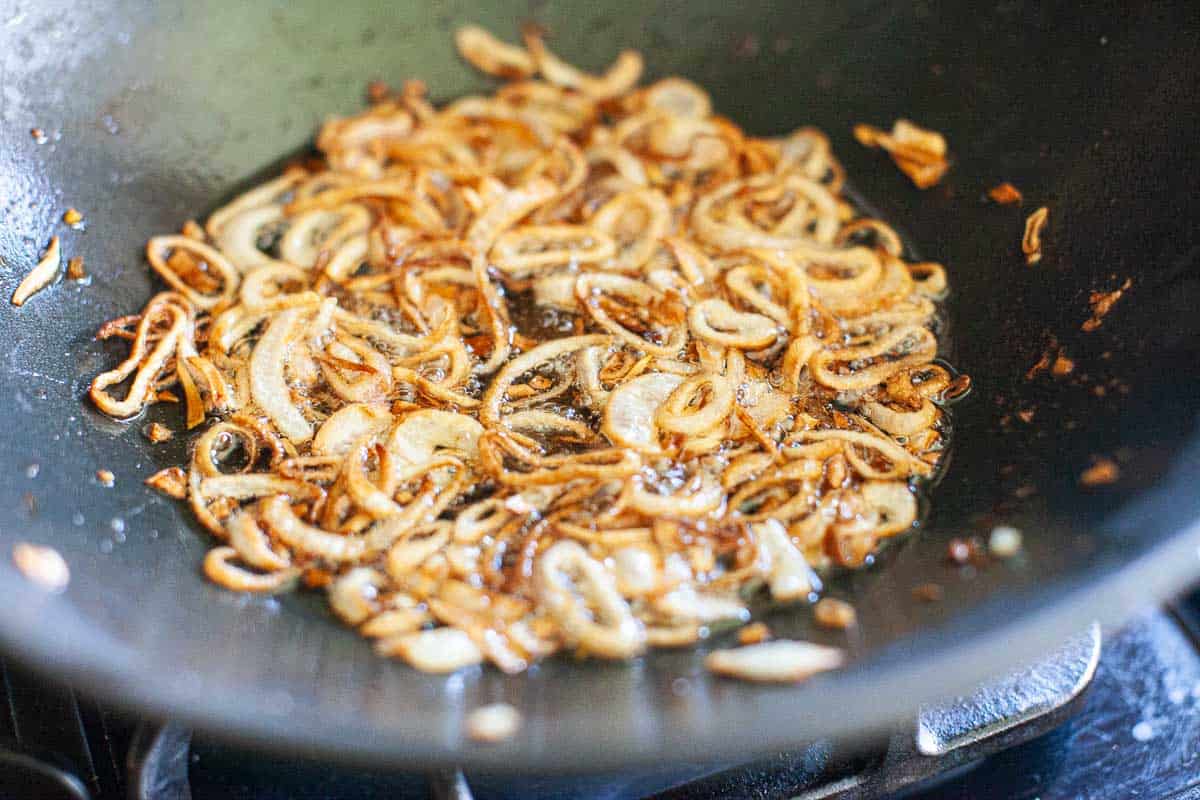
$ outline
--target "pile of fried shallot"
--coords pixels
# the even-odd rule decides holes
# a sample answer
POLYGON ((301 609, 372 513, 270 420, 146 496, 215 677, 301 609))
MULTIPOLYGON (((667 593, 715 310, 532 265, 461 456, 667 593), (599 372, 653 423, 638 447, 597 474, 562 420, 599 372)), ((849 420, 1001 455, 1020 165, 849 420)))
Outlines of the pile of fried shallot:
POLYGON ((182 401, 194 440, 188 466, 154 476, 152 484, 183 498, 218 541, 203 563, 208 578, 238 592, 282 592, 301 585, 324 587, 335 612, 387 655, 442 673, 485 661, 511 673, 564 649, 612 659, 696 642, 715 624, 745 621, 753 592, 777 601, 808 600, 820 589, 817 569, 861 565, 883 539, 913 528, 919 515, 914 485, 934 472, 947 442, 944 402, 964 388, 936 356, 937 301, 947 289, 941 265, 905 262, 901 240, 886 223, 862 216, 841 194, 844 175, 824 135, 808 127, 774 139, 753 138, 714 111, 703 88, 677 77, 638 88, 643 57, 626 50, 604 74, 588 74, 560 60, 533 29, 517 47, 470 26, 456 35, 464 59, 507 81, 491 96, 469 96, 435 109, 416 80, 395 91, 376 85, 369 111, 325 123, 316 141, 322 154, 243 194, 199 224, 149 240, 148 263, 168 287, 136 314, 107 323, 100 335, 129 340, 128 358, 93 381, 90 398, 102 412, 125 420, 157 402, 182 401))

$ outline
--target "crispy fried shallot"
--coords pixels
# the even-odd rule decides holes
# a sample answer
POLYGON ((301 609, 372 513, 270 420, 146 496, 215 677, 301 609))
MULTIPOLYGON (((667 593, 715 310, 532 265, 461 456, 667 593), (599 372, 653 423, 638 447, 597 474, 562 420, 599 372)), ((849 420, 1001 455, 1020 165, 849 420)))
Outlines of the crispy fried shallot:
MULTIPOLYGON (((904 241, 888 224, 864 215, 842 195, 843 173, 824 134, 807 127, 777 139, 753 138, 719 115, 703 88, 677 77, 637 88, 643 58, 627 50, 603 73, 589 74, 562 61, 533 28, 517 46, 470 25, 454 38, 464 60, 509 82, 488 96, 467 97, 436 109, 414 81, 401 92, 378 89, 367 112, 326 121, 315 142, 322 155, 240 196, 199 225, 149 240, 146 258, 167 287, 139 313, 106 323, 97 338, 122 340, 128 356, 93 380, 89 397, 108 416, 129 420, 156 402, 175 402, 194 437, 189 463, 152 475, 147 484, 186 503, 218 541, 201 566, 211 580, 234 591, 264 593, 321 587, 336 615, 374 641, 376 650, 430 672, 449 672, 486 662, 510 674, 564 649, 613 660, 701 640, 711 625, 748 622, 749 594, 760 590, 779 603, 806 600, 822 591, 821 570, 861 565, 885 539, 913 529, 919 512, 913 484, 934 474, 946 448, 945 403, 959 379, 937 363, 937 303, 947 292, 946 270, 938 263, 906 263, 904 241)), ((754 680, 797 680, 842 663, 841 651, 770 638, 760 627, 743 638, 750 647, 710 655, 711 670, 754 680)), ((886 149, 920 186, 936 180, 946 166, 945 140, 902 121, 889 134, 865 128, 859 136, 886 149)), ((499 740, 516 725, 511 716, 470 722, 475 739, 499 740)), ((56 239, 35 281, 43 284, 58 272, 56 239)))

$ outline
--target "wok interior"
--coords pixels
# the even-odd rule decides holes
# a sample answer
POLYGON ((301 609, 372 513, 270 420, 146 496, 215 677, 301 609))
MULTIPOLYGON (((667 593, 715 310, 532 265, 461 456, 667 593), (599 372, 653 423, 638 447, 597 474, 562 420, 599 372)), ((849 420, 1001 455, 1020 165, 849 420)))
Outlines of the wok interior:
MULTIPOLYGON (((974 378, 973 396, 955 407, 955 453, 924 530, 885 552, 879 568, 833 578, 829 591, 857 606, 861 626, 847 642, 852 653, 945 670, 947 687, 973 676, 945 659, 947 647, 1020 619, 1018 613, 1166 541, 1198 516, 1198 493, 1163 490, 1195 473, 1200 277, 1192 137, 1200 104, 1191 93, 1200 52, 1180 8, 1130 6, 1101 19, 1016 3, 986 14, 950 7, 866 4, 726 5, 707 1, 685 4, 551 5, 531 13, 554 34, 554 49, 586 67, 599 67, 625 45, 645 52, 651 76, 680 73, 710 89, 717 109, 757 135, 813 124, 827 131, 857 190, 950 275, 951 361, 974 378), (851 124, 887 125, 903 116, 947 135, 955 163, 943 185, 918 193, 884 157, 852 142, 851 124), (945 566, 946 541, 1004 522, 1026 531, 1022 558, 969 573, 945 566), (1043 203, 1052 209, 1042 264, 1026 268, 1018 251, 1024 216, 1043 203), (1128 276, 1134 283, 1097 332, 1083 333, 1090 292, 1114 290, 1128 276), (1116 459, 1122 474, 1116 485, 1086 492, 1077 479, 1095 455, 1116 459), (1003 208, 980 202, 985 189, 1007 179, 1022 189, 1026 206, 1003 208), (1075 361, 1071 375, 1024 377, 1049 347, 1075 361), (911 590, 932 581, 944 588, 943 601, 923 604, 911 590), (960 635, 912 636, 950 623, 960 635)), ((0 397, 11 418, 0 501, 16 511, 0 538, 53 543, 73 567, 69 592, 51 599, 20 591, 0 628, 29 658, 87 675, 87 685, 248 735, 329 751, 410 759, 447 758, 460 747, 460 716, 481 702, 505 698, 533 719, 512 743, 465 758, 563 766, 594 759, 599 743, 607 760, 773 745, 827 731, 867 730, 912 702, 871 665, 818 681, 808 690, 751 687, 708 680, 694 651, 658 652, 631 666, 554 660, 528 676, 429 677, 381 660, 323 610, 319 596, 246 600, 205 584, 197 568, 207 541, 184 510, 140 485, 150 471, 183 461, 184 437, 153 447, 139 431, 152 418, 180 427, 171 407, 126 426, 102 419, 80 400, 88 380, 118 356, 91 338, 100 322, 140 305, 153 289, 140 253, 146 237, 208 212, 281 158, 302 150, 323 115, 358 109, 367 80, 419 77, 443 100, 485 85, 454 57, 451 30, 471 20, 511 37, 518 22, 500 2, 458 7, 301 3, 282 9, 227 3, 150 8, 124 1, 80 7, 48 1, 7 26, 0 188, 8 203, 0 240, 8 292, 54 231, 88 263, 92 285, 61 284, 18 309, 0 308, 0 332, 7 343, 0 397), (87 232, 64 232, 57 220, 68 205, 85 211, 87 232), (730 745, 725 734, 743 724, 763 733, 758 741, 730 745), (101 467, 117 473, 116 487, 104 489, 91 476, 101 467), (27 134, 37 125, 52 134, 44 146, 27 134)), ((846 645, 844 636, 814 629, 807 609, 777 612, 767 620, 778 635, 846 645)), ((1006 653, 1018 658, 1032 638, 1013 640, 1006 653)))

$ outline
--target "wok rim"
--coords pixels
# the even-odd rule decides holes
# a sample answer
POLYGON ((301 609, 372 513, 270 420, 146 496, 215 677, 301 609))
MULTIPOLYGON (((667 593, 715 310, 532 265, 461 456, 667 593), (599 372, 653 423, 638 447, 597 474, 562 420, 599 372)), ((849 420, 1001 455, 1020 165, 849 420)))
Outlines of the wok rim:
MULTIPOLYGON (((566 748, 551 736, 537 753, 469 744, 458 748, 438 744, 433 737, 403 737, 370 724, 325 726, 299 708, 287 715, 270 714, 269 699, 248 685, 217 691, 202 679, 193 684, 166 681, 146 664, 124 664, 80 618, 70 619, 69 606, 49 596, 38 620, 19 614, 0 614, 0 645, 12 658, 95 698, 148 718, 179 722, 230 743, 265 751, 368 767, 426 769, 451 766, 502 772, 531 771, 572 772, 631 767, 652 762, 695 761, 698 752, 717 760, 791 749, 822 739, 856 743, 885 733, 913 718, 918 705, 967 692, 990 677, 1021 666, 1094 622, 1112 627, 1184 588, 1200 570, 1200 518, 1194 520, 1127 564, 1105 564, 1016 598, 994 596, 943 624, 930 627, 847 668, 820 678, 820 692, 796 689, 800 704, 788 703, 774 719, 799 710, 786 728, 752 716, 721 720, 726 731, 753 731, 755 736, 717 737, 687 730, 673 730, 651 751, 632 738, 623 743, 607 739, 594 749, 566 748), (72 635, 47 636, 46 629, 72 635)), ((1125 525, 1150 526, 1169 495, 1200 479, 1200 438, 1193 436, 1161 483, 1113 514, 1101 529, 1125 525)), ((22 581, 11 569, 0 572, 0 588, 22 581)))

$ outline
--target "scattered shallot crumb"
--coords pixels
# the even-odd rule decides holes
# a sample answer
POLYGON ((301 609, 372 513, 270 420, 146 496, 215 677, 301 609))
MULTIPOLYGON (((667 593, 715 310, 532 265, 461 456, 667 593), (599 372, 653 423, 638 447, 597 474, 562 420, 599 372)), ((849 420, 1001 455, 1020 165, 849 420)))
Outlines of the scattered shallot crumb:
POLYGON ((174 434, 169 428, 157 422, 153 422, 146 426, 143 430, 144 435, 153 443, 161 443, 169 440, 173 438, 174 434))
POLYGON ((857 621, 856 609, 851 604, 838 599, 826 597, 818 601, 814 608, 814 618, 819 625, 826 628, 842 630, 848 629, 856 625, 857 621))
POLYGON ((941 601, 944 596, 944 591, 942 587, 935 583, 925 583, 914 588, 912 592, 914 598, 924 602, 932 603, 941 601))
POLYGON ((1132 283, 1131 278, 1126 278, 1122 285, 1114 291, 1105 293, 1099 292, 1091 292, 1089 299, 1089 306, 1091 310, 1091 317, 1082 324, 1081 329, 1086 332, 1091 332, 1101 327, 1104 318, 1121 297, 1125 291, 1129 289, 1132 283))
POLYGON ((1118 466, 1112 459, 1105 457, 1098 457, 1095 462, 1080 475, 1079 482, 1085 487, 1092 487, 1113 484, 1120 478, 1120 470, 1118 466))
POLYGON ((739 643, 744 645, 757 644, 766 641, 771 638, 771 633, 769 628, 765 623, 759 622, 755 622, 740 629, 737 636, 739 643))
POLYGON ((465 728, 467 736, 473 741, 483 743, 497 743, 508 739, 515 735, 521 726, 522 718, 520 712, 514 707, 506 703, 496 703, 475 709, 466 718, 465 728))
POLYGON ((39 127, 35 127, 30 130, 30 134, 37 144, 44 144, 49 140, 45 130, 39 127))
POLYGON ((1022 549, 1022 535, 1019 529, 1009 526, 997 526, 991 532, 989 539, 989 549, 993 556, 1000 558, 1009 558, 1014 556, 1022 549))
POLYGON ((960 565, 964 565, 970 562, 973 554, 971 545, 965 540, 957 537, 950 540, 947 547, 947 558, 953 563, 960 565))
POLYGON ((115 475, 110 471, 106 469, 98 469, 95 474, 98 481, 105 487, 112 487, 115 482, 115 475))
POLYGON ((88 277, 83 257, 79 256, 75 256, 68 261, 67 272, 67 277, 72 280, 83 280, 88 277))
POLYGON ((169 467, 158 472, 146 479, 145 484, 168 496, 177 499, 184 499, 187 495, 187 482, 186 475, 180 467, 169 467))
POLYGON ((62 219, 65 224, 73 227, 77 226, 83 222, 83 214, 73 207, 69 207, 64 213, 62 219))
POLYGON ((378 104, 387 99, 392 94, 392 90, 387 83, 381 80, 373 80, 368 83, 367 88, 367 94, 368 102, 373 105, 378 104))
POLYGON ((958 399, 964 396, 970 391, 972 384, 972 380, 970 376, 964 373, 953 378, 940 395, 942 401, 950 401, 958 399))
POLYGON ((1017 412, 1018 419, 1027 424, 1031 423, 1035 415, 1035 411, 1032 409, 1024 409, 1017 412))
POLYGON ((1037 493, 1037 487, 1032 484, 1023 484, 1014 491, 1014 496, 1020 499, 1025 499, 1034 495, 1037 493))
POLYGON ((14 547, 12 553, 13 562, 26 578, 51 592, 60 592, 66 588, 70 579, 69 567, 59 552, 52 547, 36 545, 25 542, 19 542, 14 547))
POLYGON ((1042 257, 1042 249, 1041 234, 1048 221, 1049 209, 1043 205, 1029 216, 1026 221, 1024 234, 1022 240, 1022 250, 1025 255, 1027 264, 1032 266, 1038 263, 1042 257))
POLYGON ((1051 374, 1056 377, 1064 377, 1074 371, 1076 362, 1060 352, 1054 361, 1051 367, 1051 374))
POLYGON ((523 495, 517 494, 509 497, 505 502, 505 509, 513 514, 526 515, 531 513, 536 510, 523 495))
POLYGON ((987 191, 988 197, 995 203, 1002 205, 1020 204, 1024 198, 1021 193, 1015 186, 1009 182, 1004 182, 987 191))
POLYGON ((169 390, 161 390, 156 393, 156 399, 159 402, 174 403, 180 402, 180 398, 173 392, 169 390))
POLYGON ((203 228, 194 220, 188 219, 183 225, 181 229, 182 235, 195 240, 202 241, 206 241, 206 235, 203 228))

